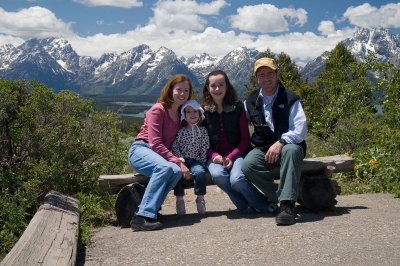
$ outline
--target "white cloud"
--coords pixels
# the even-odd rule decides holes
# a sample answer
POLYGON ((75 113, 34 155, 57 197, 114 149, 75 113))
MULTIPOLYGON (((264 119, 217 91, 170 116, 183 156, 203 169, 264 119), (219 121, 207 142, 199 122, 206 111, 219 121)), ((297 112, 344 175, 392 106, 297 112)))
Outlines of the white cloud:
POLYGON ((258 32, 263 33, 288 31, 291 24, 301 26, 305 24, 307 20, 307 12, 303 9, 299 9, 287 8, 279 9, 273 5, 269 4, 259 4, 261 5, 245 6, 237 9, 237 14, 230 17, 231 27, 251 32, 258 32))
MULTIPOLYGON (((333 49, 338 42, 353 35, 354 29, 347 29, 335 30, 335 25, 330 21, 322 21, 318 28, 322 35, 309 32, 303 33, 296 32, 276 35, 269 35, 265 32, 261 36, 252 31, 264 32, 262 29, 255 29, 256 26, 245 26, 254 30, 238 31, 223 31, 207 24, 207 16, 217 16, 228 3, 222 0, 205 3, 198 1, 164 0, 158 2, 153 8, 154 13, 148 24, 144 26, 139 26, 127 32, 114 34, 97 34, 85 37, 79 36, 71 31, 71 23, 66 23, 59 19, 49 10, 41 7, 34 7, 16 12, 7 12, 0 8, 0 45, 8 43, 19 45, 27 38, 62 37, 68 40, 78 54, 96 57, 112 52, 120 53, 131 49, 141 44, 148 44, 154 51, 163 46, 172 50, 179 56, 191 56, 205 52, 215 56, 223 56, 237 47, 244 46, 261 51, 270 50, 277 53, 284 52, 301 65, 303 63, 320 55, 325 51, 333 49)), ((307 11, 296 9, 276 9, 270 5, 261 5, 271 12, 275 10, 278 16, 266 24, 263 15, 255 13, 248 17, 262 23, 248 25, 262 25, 272 32, 283 26, 290 27, 291 23, 302 25, 307 21, 307 11), (268 23, 275 26, 267 28, 268 23)), ((234 19, 234 23, 238 23, 250 11, 256 11, 250 8, 240 10, 234 19)))
POLYGON ((391 3, 386 5, 382 5, 379 9, 367 3, 364 4, 359 6, 354 7, 352 6, 347 9, 343 16, 344 18, 349 20, 351 24, 361 27, 381 27, 385 28, 396 27, 400 27, 400 3, 391 3))
POLYGON ((22 9, 17 12, 8 12, 1 8, 0 9, 0 32, 6 35, 17 36, 23 38, 34 38, 57 37, 68 37, 74 35, 70 28, 72 23, 66 23, 56 17, 52 12, 45 8, 36 6, 25 9, 22 9))
POLYGON ((333 32, 328 36, 321 36, 311 32, 300 33, 296 32, 284 34, 277 36, 259 35, 252 45, 246 46, 261 51, 265 51, 268 49, 276 53, 283 53, 287 54, 300 65, 304 64, 304 63, 321 55, 323 52, 331 50, 342 40, 351 37, 354 32, 354 29, 345 29, 347 30, 333 32))
POLYGON ((4 35, 0 34, 0 47, 7 44, 11 44, 16 47, 23 43, 25 40, 21 38, 8 35, 4 35))
POLYGON ((206 15, 218 15, 222 8, 229 5, 226 1, 222 0, 216 0, 209 3, 199 3, 194 0, 159 0, 155 5, 155 9, 162 9, 169 13, 174 14, 190 14, 192 13, 206 15))
POLYGON ((78 54, 91 55, 97 57, 101 56, 105 52, 123 52, 141 44, 148 44, 154 51, 160 47, 164 46, 174 51, 179 56, 191 56, 205 52, 215 55, 221 56, 238 47, 250 42, 254 39, 254 36, 243 34, 237 35, 234 31, 222 32, 218 29, 210 27, 201 32, 196 32, 180 30, 166 32, 157 28, 153 25, 149 25, 144 27, 139 27, 123 34, 112 34, 110 35, 98 34, 84 38, 80 37, 69 40, 78 54), (101 49, 93 49, 93 47, 98 47, 101 42, 101 49))
POLYGON ((321 21, 318 27, 318 29, 321 33, 322 35, 326 35, 325 36, 335 32, 335 26, 333 22, 331 21, 321 21))
POLYGON ((246 43, 250 43, 254 40, 254 36, 246 34, 240 34, 238 35, 233 31, 222 32, 221 30, 212 27, 208 27, 202 32, 188 35, 184 40, 187 40, 183 42, 178 38, 174 38, 169 41, 170 45, 175 52, 185 56, 191 56, 197 54, 204 53, 205 51, 213 55, 222 56, 226 55, 230 51, 246 44, 246 43))
POLYGON ((139 7, 143 6, 143 1, 139 0, 72 0, 75 2, 81 3, 81 4, 89 6, 111 6, 125 8, 139 7))
POLYGON ((150 20, 149 24, 154 24, 158 28, 162 28, 166 30, 191 30, 195 31, 204 29, 208 21, 201 16, 209 15, 218 15, 222 8, 228 5, 224 0, 217 0, 210 3, 197 3, 197 1, 191 0, 178 0, 174 1, 168 0, 160 0, 155 5, 153 9, 155 15, 150 20))
MULTIPOLYGON (((310 32, 302 33, 291 33, 273 36, 267 34, 258 35, 247 29, 248 33, 231 31, 224 32, 214 27, 207 26, 206 15, 216 15, 228 4, 224 1, 214 1, 207 4, 190 0, 186 1, 180 0, 175 1, 167 0, 160 0, 153 7, 154 14, 147 25, 139 26, 125 33, 108 35, 98 34, 84 38, 79 37, 69 40, 78 54, 98 56, 105 52, 123 52, 143 43, 148 44, 154 51, 163 45, 172 50, 179 56, 191 56, 205 52, 215 56, 223 56, 230 51, 240 46, 244 46, 266 52, 268 48, 277 53, 284 52, 298 62, 303 62, 312 59, 333 48, 340 41, 351 36, 354 29, 336 30, 333 22, 327 21, 321 22, 319 29, 323 35, 318 35, 310 32), (101 42, 101 49, 92 49, 98 47, 101 42)), ((252 18, 258 22, 263 21, 263 23, 253 24, 265 27, 269 24, 276 25, 267 31, 274 31, 283 26, 288 27, 292 24, 303 25, 307 20, 307 12, 302 9, 278 9, 271 5, 264 4, 254 7, 246 7, 238 10, 238 14, 231 22, 239 23, 243 17, 252 18), (270 17, 274 14, 279 14, 267 23, 261 19, 270 17), (245 12, 254 12, 260 9, 264 8, 263 12, 249 14, 245 12), (269 14, 265 18, 265 11, 269 14)), ((252 31, 263 32, 261 28, 252 31)))
POLYGON ((205 52, 215 56, 224 56, 230 51, 241 46, 262 51, 269 49, 276 53, 284 52, 300 65, 320 55, 324 52, 333 49, 339 41, 351 37, 355 29, 336 30, 331 32, 325 36, 318 35, 312 32, 300 33, 289 33, 276 36, 271 36, 267 34, 257 36, 257 35, 242 33, 238 34, 233 31, 222 32, 221 30, 212 27, 208 27, 202 32, 179 31, 169 32, 160 31, 153 24, 149 26, 138 28, 123 34, 115 34, 109 35, 97 34, 89 37, 70 39, 71 44, 79 54, 89 55, 97 57, 101 55, 105 52, 122 52, 144 43, 147 44, 154 50, 164 46, 172 50, 179 56, 191 56, 205 52), (102 49, 93 49, 93 47, 97 47, 102 49))

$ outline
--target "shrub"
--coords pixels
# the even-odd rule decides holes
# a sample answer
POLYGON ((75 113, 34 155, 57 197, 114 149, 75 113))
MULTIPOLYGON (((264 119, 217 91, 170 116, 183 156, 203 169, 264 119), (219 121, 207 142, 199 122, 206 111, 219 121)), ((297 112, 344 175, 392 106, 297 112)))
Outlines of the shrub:
POLYGON ((55 95, 52 90, 37 82, 11 81, 0 79, 0 203, 1 207, 0 220, 0 240, 2 253, 11 248, 23 231, 26 225, 34 214, 42 199, 49 191, 54 190, 67 195, 76 196, 77 192, 89 194, 97 190, 97 179, 100 174, 109 173, 119 173, 126 164, 127 149, 121 145, 116 114, 96 111, 93 107, 93 101, 82 99, 78 94, 65 90, 55 95))

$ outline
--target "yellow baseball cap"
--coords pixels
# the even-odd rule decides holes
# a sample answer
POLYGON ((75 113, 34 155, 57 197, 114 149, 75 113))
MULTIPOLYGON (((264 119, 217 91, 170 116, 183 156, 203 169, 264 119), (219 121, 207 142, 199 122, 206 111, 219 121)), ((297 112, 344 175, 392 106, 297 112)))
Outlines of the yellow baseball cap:
POLYGON ((274 60, 275 59, 264 57, 263 57, 259 59, 255 62, 254 69, 254 74, 256 74, 257 70, 261 67, 268 67, 272 69, 272 70, 276 70, 277 68, 276 64, 274 60))

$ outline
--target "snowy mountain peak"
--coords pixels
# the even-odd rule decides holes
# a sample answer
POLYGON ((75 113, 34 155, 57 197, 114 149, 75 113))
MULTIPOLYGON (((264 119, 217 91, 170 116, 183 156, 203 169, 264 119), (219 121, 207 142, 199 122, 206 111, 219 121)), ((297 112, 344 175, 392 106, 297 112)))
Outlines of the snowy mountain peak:
POLYGON ((248 49, 246 47, 242 46, 233 50, 224 57, 230 57, 234 59, 235 60, 241 60, 241 58, 245 57, 247 54, 248 49))
MULTIPOLYGON (((390 33, 388 29, 376 28, 363 28, 356 31, 352 37, 342 41, 345 46, 355 57, 359 61, 364 60, 368 55, 372 53, 384 62, 390 62, 398 66, 400 62, 400 35, 394 35, 390 33)), ((326 58, 322 55, 307 64, 301 71, 301 75, 305 78, 308 78, 311 82, 321 72, 326 58)))
POLYGON ((201 53, 203 54, 196 55, 187 59, 184 61, 186 65, 188 65, 189 68, 206 67, 208 67, 217 64, 220 59, 221 61, 221 58, 213 56, 210 56, 210 55, 206 53, 201 53))
POLYGON ((7 69, 12 61, 13 61, 13 57, 15 57, 15 52, 16 48, 12 45, 11 44, 7 44, 0 47, 0 70, 3 69, 7 69))
POLYGON ((168 55, 175 54, 173 51, 163 46, 161 46, 157 51, 156 53, 159 54, 163 54, 168 55))
POLYGON ((218 64, 221 60, 221 58, 215 56, 211 56, 207 53, 203 53, 187 58, 184 62, 188 67, 195 75, 195 76, 199 78, 200 81, 203 81, 206 77, 210 70, 214 70, 216 69, 218 64))
POLYGON ((379 58, 381 58, 385 62, 389 61, 393 63, 397 63, 400 55, 400 44, 399 39, 395 36, 389 33, 388 29, 376 28, 370 29, 360 29, 355 33, 353 37, 348 39, 344 41, 345 46, 355 55, 358 60, 363 60, 368 54, 373 53, 379 58))
POLYGON ((6 54, 10 52, 12 50, 16 48, 11 44, 6 44, 2 46, 0 46, 0 55, 6 54))
MULTIPOLYGON (((100 58, 96 59, 86 56, 79 56, 73 49, 68 41, 58 38, 48 38, 44 39, 31 39, 18 46, 6 45, 0 47, 0 76, 7 79, 15 79, 38 80, 57 91, 66 88, 74 90, 82 94, 109 94, 158 95, 166 80, 178 73, 189 75, 195 87, 201 87, 208 73, 214 70, 222 70, 226 72, 231 82, 238 91, 239 95, 244 91, 252 72, 252 66, 260 55, 259 51, 242 46, 233 50, 221 58, 204 53, 187 58, 179 57, 171 50, 165 47, 160 47, 157 51, 153 51, 148 45, 143 44, 121 53, 113 53, 103 54, 100 58)), ((391 35, 387 29, 359 29, 353 37, 343 41, 346 47, 355 55, 358 60, 363 60, 367 54, 374 52, 384 61, 389 61, 398 66, 400 61, 400 35, 391 35)), ((321 55, 301 69, 302 76, 312 81, 321 71, 325 61, 325 56, 321 55)))

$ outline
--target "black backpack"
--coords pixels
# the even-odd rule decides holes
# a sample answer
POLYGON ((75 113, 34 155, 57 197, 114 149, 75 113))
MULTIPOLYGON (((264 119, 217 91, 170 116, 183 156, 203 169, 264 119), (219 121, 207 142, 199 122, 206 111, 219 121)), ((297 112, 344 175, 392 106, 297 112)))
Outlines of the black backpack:
POLYGON ((145 186, 139 183, 132 183, 125 186, 119 191, 115 204, 115 208, 118 224, 122 227, 130 227, 130 222, 142 199, 145 191, 145 186))
POLYGON ((304 175, 301 177, 299 194, 298 201, 301 205, 310 210, 314 211, 318 211, 326 209, 335 206, 337 203, 336 196, 340 194, 341 190, 340 186, 338 185, 336 181, 323 174, 318 174, 316 175, 304 175))

